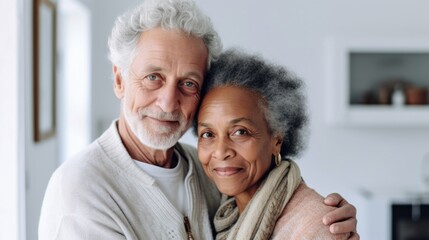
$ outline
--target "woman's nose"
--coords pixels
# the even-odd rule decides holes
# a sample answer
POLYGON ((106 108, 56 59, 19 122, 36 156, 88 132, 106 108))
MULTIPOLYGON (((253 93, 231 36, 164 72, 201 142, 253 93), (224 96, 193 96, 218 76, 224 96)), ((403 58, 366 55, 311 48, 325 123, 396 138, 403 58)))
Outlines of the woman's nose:
POLYGON ((225 139, 219 139, 215 146, 216 149, 215 150, 213 153, 213 157, 219 160, 227 160, 235 156, 235 151, 231 148, 231 144, 225 139))

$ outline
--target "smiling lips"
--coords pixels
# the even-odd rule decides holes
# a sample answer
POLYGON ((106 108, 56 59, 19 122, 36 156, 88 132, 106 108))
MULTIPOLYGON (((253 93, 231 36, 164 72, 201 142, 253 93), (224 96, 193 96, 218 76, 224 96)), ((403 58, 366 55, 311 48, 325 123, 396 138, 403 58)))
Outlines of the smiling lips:
POLYGON ((230 176, 242 171, 243 169, 244 168, 232 167, 217 167, 219 168, 214 168, 213 171, 219 176, 230 176))
POLYGON ((147 116, 147 118, 151 120, 152 121, 156 122, 158 124, 163 125, 167 125, 176 124, 179 122, 176 120, 167 120, 155 118, 147 116))

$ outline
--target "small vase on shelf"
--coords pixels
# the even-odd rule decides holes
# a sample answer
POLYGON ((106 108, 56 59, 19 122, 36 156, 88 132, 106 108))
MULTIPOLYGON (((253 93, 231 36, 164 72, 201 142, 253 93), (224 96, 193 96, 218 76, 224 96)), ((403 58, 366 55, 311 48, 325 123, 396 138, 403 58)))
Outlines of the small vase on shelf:
POLYGON ((405 96, 404 92, 403 87, 398 84, 396 84, 394 90, 392 94, 392 97, 391 101, 393 106, 399 108, 399 107, 403 107, 405 104, 405 96))

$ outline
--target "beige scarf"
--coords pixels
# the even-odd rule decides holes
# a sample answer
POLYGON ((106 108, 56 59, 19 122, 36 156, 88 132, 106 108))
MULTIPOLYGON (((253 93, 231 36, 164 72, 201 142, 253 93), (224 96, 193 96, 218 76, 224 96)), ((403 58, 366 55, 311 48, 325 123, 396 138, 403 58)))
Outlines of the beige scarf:
POLYGON ((272 234, 276 223, 283 210, 302 180, 299 168, 293 160, 282 161, 280 165, 271 170, 271 171, 250 201, 240 216, 234 198, 227 199, 220 207, 215 216, 214 223, 217 234, 216 239, 221 240, 249 239, 262 240, 269 239, 272 234))

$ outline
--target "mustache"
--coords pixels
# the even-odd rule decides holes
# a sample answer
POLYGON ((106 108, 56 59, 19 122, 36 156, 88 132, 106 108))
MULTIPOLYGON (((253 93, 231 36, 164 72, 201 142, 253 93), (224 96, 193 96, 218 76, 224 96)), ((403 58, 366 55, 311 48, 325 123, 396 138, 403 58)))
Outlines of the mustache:
POLYGON ((149 117, 165 121, 177 121, 181 122, 184 120, 184 116, 179 112, 174 112, 170 113, 162 111, 163 110, 156 111, 150 110, 146 108, 141 108, 143 109, 139 109, 138 114, 140 118, 140 119, 144 117, 149 117))

